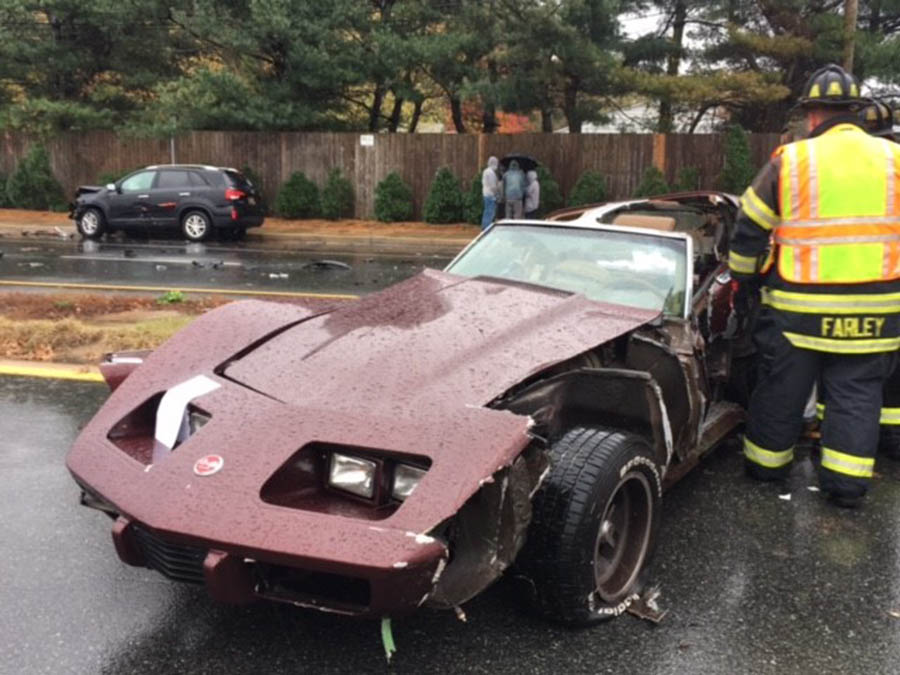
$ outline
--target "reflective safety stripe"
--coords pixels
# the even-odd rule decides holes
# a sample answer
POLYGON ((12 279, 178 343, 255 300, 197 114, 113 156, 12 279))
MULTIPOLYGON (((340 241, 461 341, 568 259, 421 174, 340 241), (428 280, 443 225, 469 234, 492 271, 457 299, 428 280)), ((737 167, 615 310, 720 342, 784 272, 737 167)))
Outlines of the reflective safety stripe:
POLYGON ((898 216, 861 216, 859 217, 833 218, 834 219, 820 218, 813 218, 801 220, 792 220, 784 224, 786 228, 807 228, 820 227, 843 226, 874 225, 899 225, 898 216))
POLYGON ((826 447, 822 447, 822 467, 838 473, 854 477, 867 478, 872 477, 875 462, 874 458, 860 457, 844 453, 826 447))
MULTIPOLYGON (((880 413, 879 425, 900 425, 900 408, 888 408, 882 407, 880 413)), ((816 404, 816 418, 821 421, 824 419, 825 411, 825 404, 820 402, 816 404)))
POLYGON ((832 353, 857 354, 876 353, 892 351, 900 347, 900 337, 894 338, 860 339, 836 339, 810 336, 788 332, 784 332, 784 336, 796 347, 832 353))
POLYGON ((743 444, 745 457, 749 460, 766 468, 777 469, 790 463, 793 459, 793 447, 783 451, 773 451, 767 450, 753 443, 745 435, 743 444))
POLYGON ((900 408, 883 408, 881 409, 880 420, 880 424, 885 425, 900 425, 900 408))
POLYGON ((753 256, 744 256, 739 254, 734 251, 730 251, 728 261, 729 268, 733 271, 740 274, 754 274, 757 270, 757 257, 753 256))
POLYGON ((820 245, 874 243, 900 242, 900 232, 893 234, 851 236, 841 236, 800 238, 786 237, 782 235, 776 234, 775 239, 776 243, 784 245, 801 246, 806 247, 820 245))
POLYGON ((745 192, 740 200, 740 206, 744 213, 754 222, 762 228, 766 230, 771 230, 781 222, 780 217, 759 197, 751 186, 745 192))
POLYGON ((900 313, 900 293, 866 294, 855 294, 851 295, 800 293, 767 288, 762 288, 762 303, 784 311, 819 314, 883 314, 900 313))

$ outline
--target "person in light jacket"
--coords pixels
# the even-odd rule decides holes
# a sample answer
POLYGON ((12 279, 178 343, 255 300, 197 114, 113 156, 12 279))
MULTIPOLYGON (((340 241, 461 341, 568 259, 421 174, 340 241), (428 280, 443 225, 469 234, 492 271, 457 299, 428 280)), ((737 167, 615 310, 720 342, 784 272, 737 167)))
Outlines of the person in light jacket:
POLYGON ((494 219, 496 212, 497 201, 500 195, 500 184, 498 176, 498 169, 499 163, 497 158, 493 156, 489 158, 487 167, 483 170, 482 177, 483 211, 481 226, 483 230, 490 226, 494 219))

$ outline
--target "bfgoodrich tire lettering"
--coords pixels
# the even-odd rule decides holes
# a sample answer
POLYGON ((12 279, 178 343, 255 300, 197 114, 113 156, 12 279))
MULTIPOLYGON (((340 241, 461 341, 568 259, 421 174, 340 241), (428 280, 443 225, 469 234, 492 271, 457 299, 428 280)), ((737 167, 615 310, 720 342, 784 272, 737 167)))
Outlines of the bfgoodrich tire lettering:
POLYGON ((88 207, 76 221, 76 226, 79 232, 84 238, 91 239, 99 239, 103 234, 106 228, 105 218, 102 212, 98 209, 93 207, 88 207))
POLYGON ((212 229, 212 225, 210 219, 204 212, 197 210, 192 210, 185 213, 182 218, 181 225, 182 231, 184 235, 188 240, 197 242, 205 240, 210 234, 212 229))
POLYGON ((661 496, 661 478, 648 443, 637 435, 601 428, 574 428, 553 444, 551 450, 551 470, 534 499, 532 520, 525 549, 520 557, 522 570, 534 583, 536 608, 549 618, 571 624, 586 624, 610 618, 625 611, 639 587, 643 571, 653 550, 659 519, 661 496))

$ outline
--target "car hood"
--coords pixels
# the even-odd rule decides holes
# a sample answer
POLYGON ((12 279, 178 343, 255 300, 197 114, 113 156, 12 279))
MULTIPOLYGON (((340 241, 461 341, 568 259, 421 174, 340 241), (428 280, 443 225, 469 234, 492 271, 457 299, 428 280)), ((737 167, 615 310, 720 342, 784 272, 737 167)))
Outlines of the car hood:
POLYGON ((316 316, 277 335, 230 365, 224 370, 224 376, 290 405, 350 411, 364 409, 374 414, 421 417, 441 416, 448 406, 483 406, 528 376, 626 333, 656 317, 656 312, 600 303, 566 292, 490 278, 469 278, 428 270, 412 279, 328 314, 316 316))

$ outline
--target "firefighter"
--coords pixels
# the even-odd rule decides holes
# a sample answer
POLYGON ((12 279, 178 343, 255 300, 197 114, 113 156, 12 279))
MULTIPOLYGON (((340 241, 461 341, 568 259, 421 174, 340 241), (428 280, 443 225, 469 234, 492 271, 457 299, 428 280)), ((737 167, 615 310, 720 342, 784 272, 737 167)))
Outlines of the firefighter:
MULTIPOLYGON (((888 378, 883 388, 878 449, 880 453, 895 460, 900 460, 900 368, 896 368, 888 378)), ((860 112, 860 118, 866 131, 871 135, 896 142, 894 131, 895 112, 889 105, 881 101, 874 101, 860 112)), ((816 410, 819 421, 823 420, 825 407, 823 401, 818 401, 816 410)))
POLYGON ((900 342, 900 145, 866 134, 857 113, 864 105, 856 78, 834 64, 816 71, 807 82, 801 102, 809 134, 807 139, 780 146, 741 198, 741 209, 731 242, 728 266, 737 280, 760 280, 762 308, 755 335, 762 358, 760 379, 752 395, 744 443, 745 465, 750 476, 762 480, 785 479, 793 462, 794 446, 802 429, 804 408, 814 383, 819 381, 827 411, 822 427, 820 488, 841 506, 854 506, 865 496, 873 471, 883 384, 900 342), (770 235, 774 245, 767 254, 770 235))

